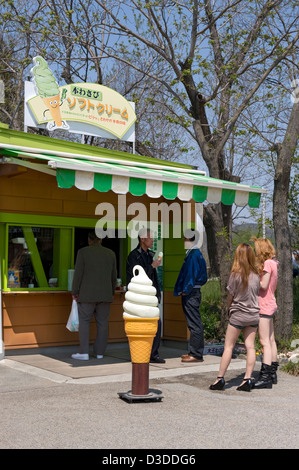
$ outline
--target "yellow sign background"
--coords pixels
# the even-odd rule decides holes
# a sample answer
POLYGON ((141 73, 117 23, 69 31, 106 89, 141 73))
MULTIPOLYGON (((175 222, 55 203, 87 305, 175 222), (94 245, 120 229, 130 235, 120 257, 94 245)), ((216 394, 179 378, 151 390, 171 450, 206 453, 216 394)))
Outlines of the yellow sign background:
MULTIPOLYGON (((70 121, 80 122, 101 128, 119 138, 123 137, 136 120, 136 114, 131 104, 121 95, 117 92, 107 87, 92 83, 78 83, 59 87, 60 93, 60 109, 61 119, 67 122, 70 121)), ((38 95, 26 101, 28 104, 38 124, 43 124, 54 120, 41 97, 38 95)))

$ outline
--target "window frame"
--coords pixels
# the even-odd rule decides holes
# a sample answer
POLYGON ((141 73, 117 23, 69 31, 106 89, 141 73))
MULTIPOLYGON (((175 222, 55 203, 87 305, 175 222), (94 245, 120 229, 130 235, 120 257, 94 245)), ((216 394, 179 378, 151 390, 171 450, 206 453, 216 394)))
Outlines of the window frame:
POLYGON ((95 226, 97 219, 93 218, 85 218, 31 214, 1 212, 0 215, 0 252, 1 288, 2 292, 40 292, 44 291, 49 292, 54 291, 60 291, 67 292, 68 290, 67 282, 65 281, 64 287, 54 287, 14 288, 7 288, 8 278, 8 226, 14 225, 15 226, 44 227, 66 229, 71 229, 71 240, 70 247, 71 255, 65 275, 67 276, 67 269, 73 269, 74 267, 74 239, 75 227, 86 227, 95 226))
MULTIPOLYGON (((30 214, 2 212, 0 215, 0 259, 1 283, 0 287, 3 293, 14 292, 46 292, 57 291, 68 292, 68 286, 66 282, 64 288, 58 287, 38 287, 30 288, 26 287, 22 288, 7 288, 8 276, 8 226, 12 225, 17 226, 44 227, 66 229, 71 229, 72 233, 71 240, 71 260, 69 269, 74 269, 75 261, 75 228, 88 228, 95 227, 98 218, 94 218, 86 217, 87 218, 48 215, 30 214)), ((121 251, 124 255, 120 257, 120 269, 124 277, 126 270, 126 258, 130 250, 130 245, 127 237, 122 239, 121 251)), ((118 221, 116 221, 117 226, 118 228, 118 221)))
MULTIPOLYGON (((74 227, 70 226, 56 225, 33 223, 24 223, 15 221, 17 222, 9 222, 5 223, 5 254, 3 278, 3 286, 2 288, 4 292, 27 291, 68 291, 68 282, 67 273, 68 269, 73 269, 74 265, 74 227), (32 228, 50 228, 59 230, 59 247, 56 246, 55 249, 59 248, 58 261, 58 285, 57 287, 46 285, 48 286, 34 287, 8 287, 8 251, 9 231, 9 227, 21 227, 22 229, 27 227, 32 228), (68 232, 70 243, 67 247, 67 237, 62 237, 68 232)), ((45 276, 44 270, 43 275, 45 276)), ((54 252, 54 246, 53 247, 54 252)))

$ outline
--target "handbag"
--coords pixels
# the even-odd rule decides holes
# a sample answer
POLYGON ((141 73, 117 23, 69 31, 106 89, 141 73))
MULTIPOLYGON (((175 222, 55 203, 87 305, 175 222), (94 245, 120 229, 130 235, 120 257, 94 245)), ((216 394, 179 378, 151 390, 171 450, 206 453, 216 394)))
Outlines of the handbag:
POLYGON ((69 331, 74 332, 78 332, 79 330, 79 321, 78 308, 76 300, 73 300, 72 305, 71 311, 70 313, 66 327, 69 331))

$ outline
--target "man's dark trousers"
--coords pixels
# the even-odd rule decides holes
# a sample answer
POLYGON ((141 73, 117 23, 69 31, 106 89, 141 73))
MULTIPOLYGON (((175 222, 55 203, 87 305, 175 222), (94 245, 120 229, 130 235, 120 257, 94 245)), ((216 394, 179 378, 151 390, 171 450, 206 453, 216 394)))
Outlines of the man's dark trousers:
POLYGON ((153 360, 158 358, 159 356, 159 350, 161 339, 161 320, 159 317, 157 331, 155 336, 153 342, 150 359, 153 360))
POLYGON ((187 321, 187 326, 190 331, 189 350, 189 354, 197 359, 201 359, 203 355, 204 345, 204 340, 203 327, 200 313, 201 293, 200 288, 193 288, 190 294, 181 297, 183 310, 187 321))

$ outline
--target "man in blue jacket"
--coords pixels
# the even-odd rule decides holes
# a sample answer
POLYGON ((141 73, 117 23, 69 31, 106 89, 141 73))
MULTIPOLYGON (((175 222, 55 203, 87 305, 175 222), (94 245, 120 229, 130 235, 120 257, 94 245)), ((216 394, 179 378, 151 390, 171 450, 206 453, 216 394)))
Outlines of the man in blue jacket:
POLYGON ((207 272, 205 260, 197 245, 199 235, 197 231, 186 230, 184 239, 185 245, 188 249, 174 289, 174 296, 181 296, 182 306, 186 319, 188 328, 190 331, 189 350, 188 354, 182 356, 182 362, 203 362, 204 339, 203 328, 200 312, 201 292, 201 286, 207 282, 207 272))

